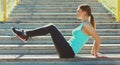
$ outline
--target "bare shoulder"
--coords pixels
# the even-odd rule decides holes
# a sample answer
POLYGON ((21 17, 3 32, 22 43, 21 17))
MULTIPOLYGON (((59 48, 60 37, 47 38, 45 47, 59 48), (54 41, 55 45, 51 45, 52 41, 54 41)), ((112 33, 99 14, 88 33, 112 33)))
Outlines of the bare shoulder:
POLYGON ((89 23, 85 23, 84 26, 85 31, 89 34, 91 35, 89 36, 95 36, 93 35, 98 36, 98 34, 94 27, 89 23))
POLYGON ((101 38, 100 37, 94 27, 89 23, 85 23, 84 26, 84 30, 91 36, 92 36, 93 39, 97 41, 101 38))
POLYGON ((91 24, 89 23, 84 23, 84 29, 87 30, 95 30, 91 24))

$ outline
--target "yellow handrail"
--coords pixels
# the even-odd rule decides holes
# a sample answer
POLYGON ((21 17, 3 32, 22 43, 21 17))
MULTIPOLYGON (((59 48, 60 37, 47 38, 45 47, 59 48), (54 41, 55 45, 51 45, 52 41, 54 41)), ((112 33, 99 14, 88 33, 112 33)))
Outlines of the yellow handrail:
POLYGON ((7 11, 6 0, 4 0, 3 7, 3 13, 4 11, 3 17, 3 21, 6 21, 7 17, 6 13, 7 15, 7 11))
POLYGON ((114 14, 115 17, 117 21, 120 21, 120 0, 98 0, 98 2, 100 2, 113 14, 114 14))
POLYGON ((19 4, 19 0, 16 0, 16 4, 18 5, 19 4))
POLYGON ((3 4, 0 4, 0 6, 2 6, 0 9, 1 13, 0 11, 1 16, 0 17, 0 21, 5 21, 3 22, 7 21, 7 18, 15 6, 19 4, 19 0, 0 0, 0 2, 3 4))
POLYGON ((117 21, 120 21, 120 0, 117 0, 117 7, 116 5, 117 9, 116 12, 117 10, 117 16, 116 17, 117 21))
POLYGON ((98 0, 98 2, 101 2, 101 0, 98 0))

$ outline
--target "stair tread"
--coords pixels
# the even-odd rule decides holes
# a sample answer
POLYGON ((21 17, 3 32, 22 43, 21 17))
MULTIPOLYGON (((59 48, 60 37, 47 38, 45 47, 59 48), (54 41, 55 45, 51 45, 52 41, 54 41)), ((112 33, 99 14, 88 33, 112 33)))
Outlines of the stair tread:
MULTIPOLYGON (((120 36, 101 36, 99 37, 106 38, 119 38, 120 36)), ((0 38, 10 38, 15 37, 17 36, 0 36, 0 38)), ((43 38, 46 37, 44 38, 48 37, 52 37, 50 36, 37 36, 32 38, 43 38)), ((71 36, 64 36, 68 38, 73 37, 71 36)), ((91 37, 91 36, 90 35, 90 37, 91 37)))
MULTIPOLYGON (((45 40, 49 40, 50 41, 51 40, 51 36, 36 36, 36 37, 29 38, 33 41, 33 40, 36 41, 36 40, 40 40, 40 39, 45 41, 45 40), (44 40, 44 39, 46 39, 44 40)), ((100 36, 102 40, 119 40, 120 39, 120 36, 100 36)), ((18 38, 16 36, 0 36, 0 40, 9 40, 9 41, 13 41, 14 40, 15 41, 15 40, 18 40, 18 38), (12 39, 14 39, 12 40, 12 39)), ((72 36, 64 36, 66 39, 70 39, 72 36)), ((91 36, 89 36, 91 41, 92 40, 92 37, 91 36)), ((30 41, 30 40, 29 41, 30 41)))
MULTIPOLYGON (((24 23, 22 22, 27 23, 34 23, 32 22, 37 23, 44 23, 42 22, 49 23, 54 23, 58 22, 63 23, 72 23, 70 22, 74 23, 72 22, 76 23, 80 23, 80 21, 76 19, 76 20, 63 19, 65 20, 61 19, 62 20, 59 19, 55 20, 57 19, 52 20, 54 19, 48 20, 37 20, 33 19, 29 20, 30 19, 24 20, 20 20, 22 19, 17 20, 13 19, 12 20, 8 20, 7 22, 12 23, 24 23)), ((117 21, 113 20, 106 20, 102 19, 100 20, 100 19, 95 22, 104 23, 109 23, 107 22, 111 23, 115 23, 117 21)))
POLYGON ((27 60, 28 61, 32 60, 32 61, 36 60, 35 61, 39 60, 50 61, 65 61, 69 60, 78 61, 86 60, 91 61, 96 61, 94 60, 99 61, 102 60, 100 61, 109 60, 120 60, 120 54, 104 54, 107 58, 96 59, 95 57, 89 54, 80 54, 76 55, 76 58, 64 59, 60 59, 57 54, 43 55, 37 54, 39 55, 23 55, 25 54, 21 55, 17 54, 19 55, 0 55, 0 60, 2 61, 6 60, 13 61, 11 60, 15 61, 19 60, 23 61, 27 60))
MULTIPOLYGON (((5 25, 9 24, 8 25, 12 24, 10 25, 15 24, 13 25, 17 24, 16 25, 24 24, 28 25, 26 24, 37 24, 35 25, 39 24, 37 25, 44 24, 48 24, 50 23, 43 22, 39 23, 35 23, 35 22, 30 23, 20 22, 22 23, 13 22, 9 23, 11 22, 7 22, 5 23, 0 23, 0 25, 7 24, 5 25)), ((97 22, 96 25, 113 25, 111 24, 115 25, 119 25, 120 23, 116 22, 112 23, 109 22, 105 23, 101 23, 97 22)), ((56 24, 54 25, 59 24, 71 24, 75 25, 76 24, 78 25, 83 22, 80 21, 79 24, 77 21, 77 23, 72 22, 74 23, 71 22, 67 23, 68 22, 64 23, 59 22, 51 23, 49 24, 56 24)))
MULTIPOLYGON (((120 29, 95 29, 98 31, 120 31, 120 29)), ((58 30, 65 31, 72 31, 74 29, 60 29, 58 30)), ((11 29, 0 29, 0 31, 11 31, 11 29)), ((32 29, 26 29, 28 28, 24 29, 25 30, 34 30, 32 29)))
MULTIPOLYGON (((18 22, 14 23, 1 23, 0 26, 1 26, 0 29, 10 29, 12 27, 20 28, 27 29, 32 29, 40 27, 45 25, 49 23, 45 22, 47 23, 44 22, 44 24, 41 20, 41 23, 16 23, 18 22), (34 25, 33 26, 33 24, 34 24, 34 25), (29 26, 29 27, 28 28, 28 26, 29 26)), ((113 29, 111 30, 116 29, 114 30, 118 31, 116 30, 120 28, 120 23, 104 23, 106 24, 102 23, 96 23, 97 27, 96 25, 96 29, 102 29, 100 30, 104 29, 108 30, 109 29, 113 29)), ((72 29, 71 30, 75 28, 81 24, 81 22, 77 22, 76 24, 76 22, 70 23, 69 22, 63 23, 56 23, 58 22, 54 23, 55 26, 60 29, 70 29, 68 30, 72 29)))
MULTIPOLYGON (((30 38, 29 39, 27 42, 27 43, 32 44, 52 44, 53 42, 51 38, 51 36, 39 36, 30 38)), ((23 42, 15 36, 0 36, 0 41, 2 41, 0 44, 17 44, 20 43, 18 44, 22 43, 23 45, 23 42)), ((119 44, 119 42, 120 36, 100 36, 102 40, 101 44, 107 44, 107 43, 111 44, 115 43, 113 44, 119 44)), ((93 42, 93 38, 92 40, 91 36, 87 43, 88 44, 92 44, 93 42)), ((70 36, 65 36, 65 39, 68 40, 72 37, 70 36)))
MULTIPOLYGON (((120 36, 120 29, 96 29, 96 30, 100 36, 120 36)), ((12 33, 11 29, 8 28, 10 27, 3 29, 1 27, 0 32, 0 36, 4 36, 2 35, 9 36, 14 36, 13 31, 12 33), (9 32, 9 33, 8 34, 8 32, 9 32)), ((62 33, 64 36, 72 36, 72 30, 74 29, 59 29, 62 33)), ((31 29, 24 28, 25 31, 29 30, 33 30, 35 28, 31 29)), ((49 36, 48 34, 47 36, 49 36)))
MULTIPOLYGON (((37 13, 26 13, 21 15, 28 15, 26 14, 30 15, 32 14, 39 15, 59 15, 57 16, 66 15, 75 15, 77 13, 39 13, 35 12, 37 13)), ((93 15, 111 15, 111 13, 93 13, 93 15)), ((20 13, 16 13, 20 15, 22 14, 20 13)), ((12 13, 12 15, 13 15, 13 14, 12 13)))
MULTIPOLYGON (((17 48, 23 48, 21 49, 26 48, 26 49, 29 48, 33 48, 44 49, 48 48, 52 49, 56 49, 55 48, 53 44, 10 44, 12 45, 6 44, 0 44, 0 49, 4 48, 2 49, 6 48, 7 49, 12 48, 10 49, 17 48)), ((100 47, 101 45, 101 49, 109 48, 113 49, 111 48, 120 48, 120 44, 101 44, 100 47)), ((86 48, 90 48, 94 45, 92 44, 85 44, 84 47, 86 48)))

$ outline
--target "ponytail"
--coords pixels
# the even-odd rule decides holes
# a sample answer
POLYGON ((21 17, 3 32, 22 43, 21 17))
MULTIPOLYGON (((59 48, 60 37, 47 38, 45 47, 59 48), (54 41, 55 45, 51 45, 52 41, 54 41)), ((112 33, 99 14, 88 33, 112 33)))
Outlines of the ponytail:
POLYGON ((90 22, 93 27, 95 27, 95 23, 94 18, 92 14, 90 14, 90 22))
POLYGON ((87 15, 91 17, 90 18, 89 20, 91 24, 95 29, 96 27, 96 21, 95 23, 94 18, 92 14, 91 13, 91 9, 89 5, 85 4, 81 4, 81 6, 80 4, 78 8, 82 10, 83 11, 87 12, 87 15))

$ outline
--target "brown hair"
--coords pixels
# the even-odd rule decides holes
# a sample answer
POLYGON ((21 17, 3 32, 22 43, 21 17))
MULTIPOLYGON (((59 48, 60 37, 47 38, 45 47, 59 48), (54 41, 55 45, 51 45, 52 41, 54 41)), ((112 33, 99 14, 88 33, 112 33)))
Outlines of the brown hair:
POLYGON ((90 15, 90 23, 91 23, 93 27, 95 27, 95 23, 93 15, 92 15, 90 6, 86 4, 81 4, 83 5, 79 5, 79 7, 82 11, 86 11, 88 15, 89 17, 90 15))

